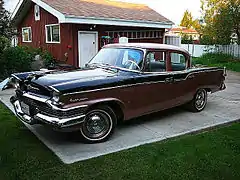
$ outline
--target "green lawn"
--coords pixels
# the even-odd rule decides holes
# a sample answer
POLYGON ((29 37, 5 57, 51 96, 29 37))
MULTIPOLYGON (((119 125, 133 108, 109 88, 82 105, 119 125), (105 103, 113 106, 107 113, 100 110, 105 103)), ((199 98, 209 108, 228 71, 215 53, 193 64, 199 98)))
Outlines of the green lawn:
POLYGON ((65 165, 49 150, 16 118, 4 107, 0 105, 0 180, 17 179, 72 179, 141 179, 206 179, 225 179, 229 180, 234 179, 240 179, 240 123, 235 123, 231 126, 219 128, 210 132, 193 135, 188 135, 161 142, 151 144, 142 146, 128 150, 77 163, 70 165, 65 165))
POLYGON ((237 59, 229 55, 214 53, 213 54, 209 53, 210 54, 205 54, 202 56, 197 58, 193 58, 193 64, 201 64, 214 67, 225 67, 229 70, 236 71, 236 72, 240 72, 240 59, 237 59))

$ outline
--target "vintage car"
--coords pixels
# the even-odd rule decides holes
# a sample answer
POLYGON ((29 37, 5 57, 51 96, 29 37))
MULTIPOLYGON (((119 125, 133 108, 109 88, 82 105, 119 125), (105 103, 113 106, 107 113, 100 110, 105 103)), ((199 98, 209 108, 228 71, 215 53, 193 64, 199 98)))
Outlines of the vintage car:
POLYGON ((84 140, 91 143, 106 141, 113 133, 118 122, 124 121, 155 112, 182 105, 186 105, 192 112, 200 112, 205 108, 207 101, 207 94, 226 89, 224 82, 226 74, 225 68, 207 67, 197 68, 191 67, 191 58, 188 52, 180 47, 162 44, 140 43, 127 43, 125 44, 113 44, 104 46, 94 58, 83 68, 75 70, 63 71, 32 72, 13 74, 12 76, 16 81, 16 95, 10 99, 15 109, 17 116, 23 121, 29 124, 41 124, 48 125, 56 130, 65 132, 70 131, 79 131, 84 140))

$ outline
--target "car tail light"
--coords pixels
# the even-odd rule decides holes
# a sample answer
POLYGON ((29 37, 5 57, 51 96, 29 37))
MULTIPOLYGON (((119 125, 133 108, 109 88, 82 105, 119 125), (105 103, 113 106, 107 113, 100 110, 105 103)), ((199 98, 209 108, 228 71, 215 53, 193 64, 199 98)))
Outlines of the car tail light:
POLYGON ((227 75, 227 71, 225 66, 224 69, 223 76, 226 77, 227 75))

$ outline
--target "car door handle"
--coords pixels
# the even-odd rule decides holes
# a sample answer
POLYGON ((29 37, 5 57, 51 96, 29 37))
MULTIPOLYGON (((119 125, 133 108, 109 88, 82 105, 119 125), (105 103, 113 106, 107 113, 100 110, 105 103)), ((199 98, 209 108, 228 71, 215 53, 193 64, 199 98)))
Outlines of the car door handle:
POLYGON ((174 78, 172 77, 167 78, 165 79, 165 83, 173 83, 174 82, 174 78))

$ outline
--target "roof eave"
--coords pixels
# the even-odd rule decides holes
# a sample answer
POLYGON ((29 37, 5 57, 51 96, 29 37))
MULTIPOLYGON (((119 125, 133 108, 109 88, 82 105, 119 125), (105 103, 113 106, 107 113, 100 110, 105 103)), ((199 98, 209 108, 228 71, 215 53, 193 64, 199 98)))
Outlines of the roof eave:
POLYGON ((147 21, 133 20, 129 20, 112 18, 108 18, 92 17, 79 17, 70 15, 66 15, 64 21, 59 22, 62 23, 67 23, 84 24, 88 24, 105 25, 124 26, 142 27, 157 28, 171 28, 173 24, 172 22, 159 22, 147 21))
POLYGON ((38 5, 45 10, 53 15, 57 18, 58 18, 59 22, 64 21, 65 19, 65 15, 61 13, 44 2, 40 0, 20 0, 18 3, 11 16, 11 18, 16 25, 17 25, 18 21, 20 21, 21 17, 20 15, 19 17, 19 12, 21 12, 21 9, 24 8, 24 4, 27 3, 33 2, 34 3, 38 5))

